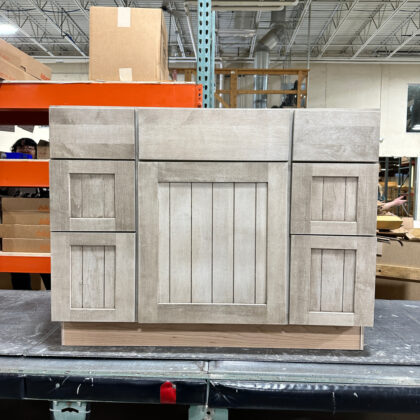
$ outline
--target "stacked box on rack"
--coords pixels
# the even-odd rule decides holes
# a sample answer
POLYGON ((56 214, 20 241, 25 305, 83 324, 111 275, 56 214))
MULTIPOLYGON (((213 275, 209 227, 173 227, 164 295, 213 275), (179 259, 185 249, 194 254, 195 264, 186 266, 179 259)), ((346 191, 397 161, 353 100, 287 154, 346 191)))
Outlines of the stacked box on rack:
POLYGON ((49 198, 34 198, 6 197, 2 199, 2 223, 0 226, 0 236, 2 239, 2 250, 5 252, 30 252, 41 253, 50 252, 49 198))

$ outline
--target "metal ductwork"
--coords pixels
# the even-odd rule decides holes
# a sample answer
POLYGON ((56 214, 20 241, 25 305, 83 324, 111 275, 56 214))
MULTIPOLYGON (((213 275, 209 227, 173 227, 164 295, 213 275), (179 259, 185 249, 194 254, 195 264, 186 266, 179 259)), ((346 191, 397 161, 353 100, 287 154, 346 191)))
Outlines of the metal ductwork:
MULTIPOLYGON (((286 32, 286 9, 284 8, 280 11, 275 11, 271 12, 271 29, 257 42, 255 49, 254 68, 259 69, 268 69, 270 61, 270 51, 280 43, 283 42, 286 32)), ((256 75, 254 78, 254 90, 267 90, 268 86, 268 75, 256 75)), ((254 94, 254 108, 267 108, 267 94, 254 94)))

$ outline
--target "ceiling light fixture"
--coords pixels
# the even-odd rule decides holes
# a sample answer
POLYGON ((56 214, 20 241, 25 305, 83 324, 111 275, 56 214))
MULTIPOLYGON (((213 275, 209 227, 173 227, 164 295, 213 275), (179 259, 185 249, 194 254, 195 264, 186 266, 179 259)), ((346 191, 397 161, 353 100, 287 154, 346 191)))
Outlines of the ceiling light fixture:
POLYGON ((10 35, 15 34, 18 30, 19 28, 16 26, 11 24, 5 23, 0 23, 0 36, 10 35))

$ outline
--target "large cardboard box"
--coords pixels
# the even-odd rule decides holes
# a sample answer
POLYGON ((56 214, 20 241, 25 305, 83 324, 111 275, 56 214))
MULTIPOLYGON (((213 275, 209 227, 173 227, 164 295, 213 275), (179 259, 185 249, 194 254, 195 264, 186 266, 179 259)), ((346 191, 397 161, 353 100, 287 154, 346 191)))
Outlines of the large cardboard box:
POLYGON ((10 63, 10 62, 0 57, 0 79, 7 80, 39 80, 24 71, 10 63))
POLYGON ((2 248, 3 252, 18 252, 41 253, 50 253, 50 239, 39 239, 17 238, 2 238, 2 248))
POLYGON ((30 79, 9 79, 12 80, 31 80, 35 79, 42 80, 51 80, 51 70, 50 68, 12 45, 1 39, 0 40, 0 59, 7 61, 18 69, 24 72, 28 75, 33 77, 30 79))
POLYGON ((49 198, 36 198, 14 197, 2 197, 2 211, 27 211, 48 212, 50 211, 49 198))
POLYGON ((45 239, 50 239, 50 225, 33 225, 11 224, 0 224, 0 238, 22 238, 45 239))
POLYGON ((156 81, 169 80, 167 47, 167 34, 163 11, 159 9, 125 8, 120 7, 90 7, 90 51, 89 74, 90 80, 116 81, 156 81))
POLYGON ((2 224, 12 224, 35 225, 50 225, 50 214, 45 212, 25 211, 3 211, 2 218, 2 224))

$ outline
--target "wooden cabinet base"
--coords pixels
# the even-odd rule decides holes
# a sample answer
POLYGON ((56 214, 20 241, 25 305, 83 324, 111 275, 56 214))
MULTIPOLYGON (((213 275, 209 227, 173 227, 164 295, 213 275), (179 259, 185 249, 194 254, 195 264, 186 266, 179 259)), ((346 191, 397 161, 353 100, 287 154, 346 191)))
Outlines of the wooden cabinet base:
POLYGON ((363 350, 363 328, 359 327, 297 326, 264 326, 234 325, 161 325, 142 325, 130 323, 62 323, 62 345, 89 346, 157 346, 214 347, 278 348, 309 349, 363 350))

